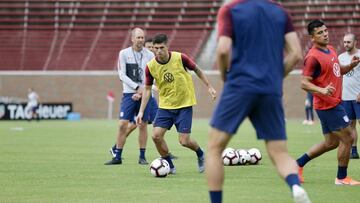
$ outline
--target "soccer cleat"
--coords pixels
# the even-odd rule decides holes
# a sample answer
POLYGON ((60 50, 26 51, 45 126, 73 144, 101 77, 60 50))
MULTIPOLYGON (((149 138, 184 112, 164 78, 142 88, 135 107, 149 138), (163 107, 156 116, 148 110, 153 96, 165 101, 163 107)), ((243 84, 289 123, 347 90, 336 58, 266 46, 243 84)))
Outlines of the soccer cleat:
POLYGON ((309 120, 307 124, 308 125, 313 125, 314 123, 314 121, 309 120))
POLYGON ((304 168, 299 166, 298 171, 298 175, 300 183, 304 183, 303 169, 304 168))
POLYGON ((307 125, 308 124, 308 120, 304 120, 302 123, 303 125, 307 125))
POLYGON ((293 198, 295 203, 311 203, 311 202, 306 192, 301 186, 297 185, 293 185, 292 188, 292 192, 293 198))
POLYGON ((139 158, 138 163, 141 165, 148 165, 148 163, 146 159, 144 158, 139 158))
POLYGON ((105 165, 118 165, 122 164, 122 159, 114 158, 108 162, 105 163, 105 165))
POLYGON ((198 170, 201 174, 202 173, 205 171, 204 159, 205 161, 204 154, 203 156, 198 158, 198 170))
POLYGON ((350 155, 350 159, 359 159, 359 155, 356 151, 356 153, 351 153, 350 155))
POLYGON ((176 174, 176 168, 174 167, 175 168, 170 168, 169 174, 174 174, 172 175, 176 174))
POLYGON ((335 181, 335 185, 344 185, 355 186, 360 185, 360 182, 352 179, 351 177, 347 176, 346 178, 342 179, 340 179, 336 178, 335 181))

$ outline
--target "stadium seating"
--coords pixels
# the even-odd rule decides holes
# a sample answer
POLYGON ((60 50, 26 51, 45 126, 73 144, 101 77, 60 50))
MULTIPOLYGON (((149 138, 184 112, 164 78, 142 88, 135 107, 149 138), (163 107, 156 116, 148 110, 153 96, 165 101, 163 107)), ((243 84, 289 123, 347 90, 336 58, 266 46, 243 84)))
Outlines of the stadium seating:
POLYGON ((187 0, 183 1, 171 0, 109 0, 95 1, 91 0, 71 1, 33 1, 14 0, 10 1, 0 1, 0 34, 1 38, 0 57, 3 61, 0 65, 0 70, 115 70, 119 50, 130 45, 129 36, 129 30, 134 27, 140 27, 146 30, 148 36, 152 36, 157 33, 165 33, 169 35, 171 49, 187 53, 191 58, 196 58, 200 51, 210 32, 214 27, 217 11, 221 4, 222 0, 187 0))
POLYGON ((311 43, 307 35, 306 25, 312 20, 317 19, 322 19, 326 24, 329 29, 330 35, 330 43, 339 51, 343 51, 342 39, 344 34, 348 32, 352 32, 360 36, 360 0, 329 0, 325 1, 311 0, 279 0, 278 2, 284 6, 291 13, 294 24, 299 34, 304 51, 304 55, 311 46, 311 43))

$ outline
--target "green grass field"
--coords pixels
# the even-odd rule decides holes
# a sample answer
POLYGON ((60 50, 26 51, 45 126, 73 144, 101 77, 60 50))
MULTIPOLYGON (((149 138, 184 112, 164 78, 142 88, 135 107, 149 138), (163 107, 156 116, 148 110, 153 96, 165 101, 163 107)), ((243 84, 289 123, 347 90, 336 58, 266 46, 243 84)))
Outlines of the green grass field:
MULTIPOLYGON (((84 120, 79 122, 57 121, 27 122, 0 122, 0 202, 154 202, 209 202, 205 176, 197 172, 196 158, 195 153, 180 146, 177 141, 177 135, 174 129, 168 132, 166 138, 172 153, 180 157, 174 163, 177 168, 177 174, 162 178, 153 178, 149 171, 149 167, 137 164, 138 156, 137 131, 128 138, 123 154, 123 165, 111 166, 102 165, 111 158, 108 150, 114 143, 117 126, 117 121, 95 120, 84 120)), ((226 171, 224 191, 224 202, 293 202, 288 188, 278 177, 264 149, 264 142, 256 140, 254 131, 249 122, 245 122, 229 145, 234 148, 247 148, 258 147, 264 156, 260 166, 246 166, 226 167, 226 171)), ((360 187, 334 186, 334 180, 337 170, 336 151, 332 151, 316 159, 308 164, 305 169, 305 186, 313 202, 347 202, 351 203, 360 202, 360 187)), ((289 151, 293 157, 297 157, 305 152, 309 147, 323 139, 321 133, 321 129, 319 124, 312 126, 302 126, 300 120, 290 120, 287 124, 287 128, 289 140, 289 151)), ((194 120, 192 135, 204 149, 207 141, 208 121, 202 120, 194 120)), ((354 178, 360 179, 360 160, 351 160, 348 172, 354 178)), ((158 155, 151 139, 148 140, 147 157, 148 161, 155 159, 158 155)))

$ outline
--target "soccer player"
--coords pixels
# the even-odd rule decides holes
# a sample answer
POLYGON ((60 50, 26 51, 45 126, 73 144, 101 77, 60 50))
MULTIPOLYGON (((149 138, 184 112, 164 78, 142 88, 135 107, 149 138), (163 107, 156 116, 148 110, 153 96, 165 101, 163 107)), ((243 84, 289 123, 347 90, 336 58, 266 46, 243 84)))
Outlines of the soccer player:
POLYGON ((338 160, 338 167, 337 176, 335 179, 335 185, 360 185, 360 182, 354 180, 346 174, 348 166, 351 146, 353 142, 349 120, 344 108, 341 104, 342 82, 342 75, 348 72, 358 65, 360 61, 358 57, 353 57, 348 65, 341 68, 338 59, 335 49, 329 45, 329 39, 328 30, 325 24, 320 20, 313 20, 308 24, 307 29, 313 45, 306 55, 304 63, 303 76, 301 81, 303 89, 313 94, 314 98, 314 107, 321 122, 322 129, 325 140, 313 146, 297 160, 299 167, 299 175, 302 182, 304 181, 303 174, 303 168, 306 163, 328 151, 338 148, 337 158, 338 160))
MULTIPOLYGON (((139 28, 134 28, 131 32, 131 36, 132 46, 120 51, 118 65, 118 71, 120 79, 123 84, 123 95, 121 103, 119 119, 119 130, 118 130, 116 146, 112 147, 110 150, 114 157, 109 161, 104 164, 107 165, 122 164, 122 153, 126 140, 129 135, 136 127, 135 121, 134 119, 138 112, 140 107, 142 92, 144 88, 144 72, 146 65, 154 56, 153 52, 143 48, 145 34, 143 30, 139 28)), ((157 107, 157 103, 153 97, 150 97, 150 101, 146 108, 143 119, 145 125, 139 126, 139 143, 140 153, 138 163, 142 165, 147 165, 145 154, 148 133, 147 130, 147 123, 151 123, 153 121, 157 107)))
MULTIPOLYGON (((357 140, 358 136, 356 128, 356 119, 360 124, 360 65, 359 65, 346 74, 343 78, 342 104, 344 107, 350 120, 350 125, 354 141, 352 145, 351 150, 350 159, 359 159, 359 156, 357 148, 357 140)), ((338 58, 341 66, 345 67, 350 64, 351 60, 354 56, 360 57, 360 50, 356 48, 357 42, 356 35, 351 33, 344 35, 343 44, 346 52, 340 54, 338 58)))
POLYGON ((28 114, 28 121, 30 121, 35 118, 38 122, 40 119, 39 115, 37 111, 39 107, 39 102, 40 98, 39 96, 33 88, 29 88, 28 91, 28 102, 26 107, 28 114))
POLYGON ((149 38, 145 41, 145 45, 144 43, 145 48, 146 48, 151 51, 154 52, 153 47, 153 45, 152 38, 149 38))
POLYGON ((305 104, 305 110, 306 118, 303 122, 302 124, 305 125, 313 125, 314 123, 313 105, 313 96, 312 94, 308 92, 306 97, 305 104))
POLYGON ((154 50, 156 57, 149 62, 146 67, 146 84, 140 109, 136 121, 141 127, 145 107, 151 94, 151 87, 155 78, 159 91, 159 108, 154 123, 154 129, 152 138, 160 155, 169 162, 170 168, 170 173, 174 174, 176 170, 169 155, 169 151, 164 136, 167 130, 169 130, 174 124, 179 134, 178 138, 181 145, 190 149, 196 152, 198 160, 198 169, 201 174, 204 170, 204 153, 196 141, 190 137, 192 121, 193 107, 196 103, 195 92, 191 74, 186 71, 192 70, 206 86, 210 95, 215 99, 216 95, 216 91, 209 82, 207 78, 196 64, 186 55, 182 53, 168 51, 168 37, 164 34, 158 34, 153 39, 154 50))
POLYGON ((300 43, 291 21, 290 16, 282 7, 272 1, 233 1, 220 8, 218 15, 218 35, 217 62, 224 85, 222 94, 211 119, 208 146, 206 158, 206 174, 211 202, 216 203, 222 202, 222 190, 224 179, 224 169, 221 157, 222 152, 246 117, 250 119, 257 133, 257 138, 265 140, 267 151, 281 178, 285 180, 291 189, 295 202, 310 202, 306 192, 301 186, 297 173, 298 169, 295 161, 288 155, 285 127, 285 121, 282 100, 283 79, 293 68, 296 63, 302 58, 300 43), (286 57, 282 56, 285 50, 286 57))

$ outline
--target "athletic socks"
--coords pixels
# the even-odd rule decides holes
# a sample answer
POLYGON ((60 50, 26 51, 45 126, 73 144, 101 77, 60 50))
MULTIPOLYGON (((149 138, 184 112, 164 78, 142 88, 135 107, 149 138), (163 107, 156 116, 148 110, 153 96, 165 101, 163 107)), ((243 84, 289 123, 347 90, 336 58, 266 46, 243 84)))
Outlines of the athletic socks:
POLYGON ((209 191, 211 203, 221 203, 222 201, 222 191, 209 191))
POLYGON ((357 148, 357 146, 352 146, 351 151, 352 154, 357 154, 358 153, 357 148))
POLYGON ((346 178, 347 174, 347 166, 344 167, 338 166, 337 178, 340 179, 342 179, 346 178))
POLYGON ((121 159, 123 149, 121 148, 117 148, 114 150, 115 154, 115 158, 117 159, 121 159))
POLYGON ((292 188, 292 186, 297 185, 301 186, 300 185, 300 183, 299 176, 296 174, 289 174, 285 179, 285 180, 289 186, 291 190, 292 188))
POLYGON ((204 155, 204 154, 200 147, 196 150, 197 157, 200 158, 204 155))
POLYGON ((296 160, 298 165, 298 166, 302 167, 306 165, 306 163, 310 161, 311 159, 306 153, 305 154, 301 156, 301 157, 296 160))
POLYGON ((144 159, 145 159, 145 150, 147 149, 143 148, 140 148, 140 154, 139 158, 144 159))

